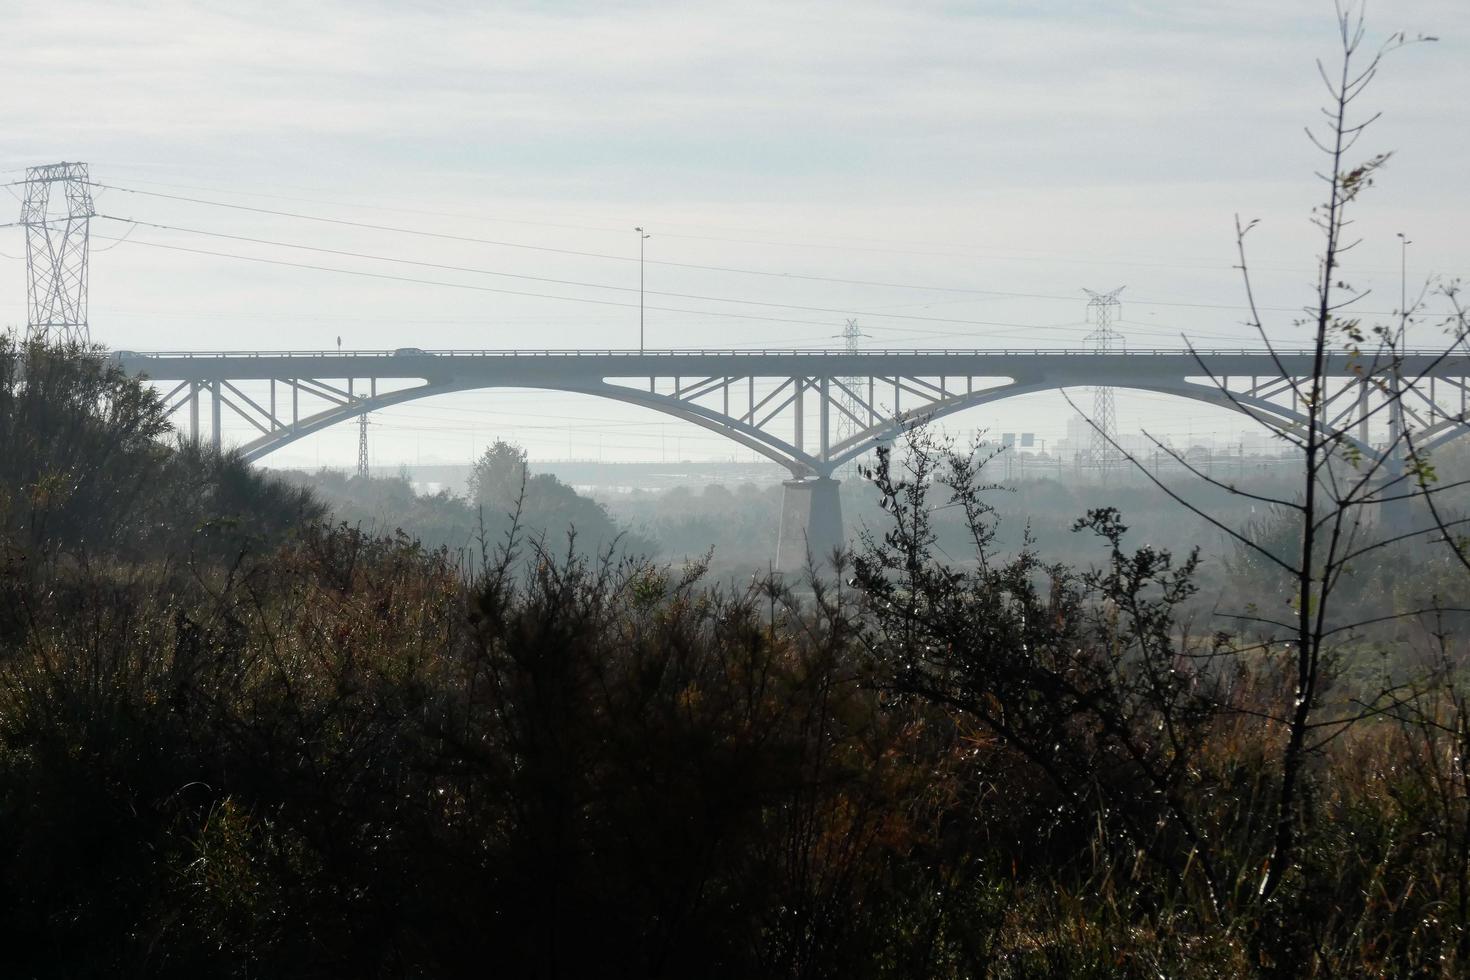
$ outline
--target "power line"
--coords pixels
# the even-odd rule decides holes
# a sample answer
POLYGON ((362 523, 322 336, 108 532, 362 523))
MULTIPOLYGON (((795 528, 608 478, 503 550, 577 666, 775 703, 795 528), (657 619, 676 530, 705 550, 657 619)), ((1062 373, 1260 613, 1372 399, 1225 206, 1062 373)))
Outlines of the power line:
MULTIPOLYGON (((104 214, 96 217, 160 230, 218 238, 255 244, 408 265, 445 271, 454 271, 554 284, 627 292, 637 292, 637 288, 506 272, 478 267, 462 266, 303 244, 159 223, 104 214)), ((664 293, 649 290, 648 294, 708 299, 710 297, 686 297, 682 294, 664 293)), ((720 300, 728 302, 746 302, 739 300, 720 300)))
MULTIPOLYGON (((916 241, 886 238, 857 238, 842 236, 845 241, 857 241, 889 247, 869 249, 828 242, 778 241, 672 232, 666 232, 660 237, 781 247, 941 256, 976 254, 1008 261, 1053 261, 1203 270, 1233 267, 1234 256, 1226 260, 1191 258, 1188 262, 1173 261, 1129 260, 1071 255, 1046 250, 1023 249, 1026 255, 1011 253, 995 256, 983 255, 992 249, 972 243, 916 241), (912 249, 895 249, 890 246, 895 242, 916 247, 912 249)), ((526 219, 369 204, 358 201, 289 195, 150 180, 134 177, 132 181, 153 186, 384 212, 459 219, 614 234, 623 234, 624 227, 526 219)), ((1292 266, 1263 266, 1253 266, 1261 270, 1299 273, 1310 270, 1292 266)), ((784 275, 760 270, 729 270, 718 267, 690 266, 718 271, 732 271, 758 275, 784 275)), ((754 234, 769 234, 767 229, 734 227, 729 230, 754 234)), ((1074 301, 1074 297, 1048 296, 1056 300, 1074 301)), ((685 227, 722 227, 717 225, 681 225, 685 227)), ((624 261, 624 256, 606 256, 624 261)), ((914 286, 905 288, 931 288, 914 286)))
MULTIPOLYGON (((505 272, 478 267, 462 266, 345 250, 165 224, 109 215, 97 215, 97 217, 155 229, 340 256, 401 264, 447 271, 461 272, 552 284, 629 293, 637 291, 632 287, 505 272)), ((808 312, 843 314, 850 310, 666 291, 649 290, 647 294, 672 298, 759 306, 808 312)), ((1019 329, 1059 329, 1068 325, 1024 324, 1000 321, 987 321, 871 311, 858 311, 859 316, 992 327, 1013 327, 1019 329)), ((1147 331, 1161 336, 1172 335, 1174 331, 1144 325, 1147 331)), ((1193 335, 1235 339, 1233 335, 1207 332, 1193 335)), ((110 248, 122 243, 132 233, 131 229, 110 248)), ((943 332, 924 331, 928 336, 946 336, 943 332)), ((876 329, 903 332, 900 328, 880 327, 876 329)))
MULTIPOLYGON (((556 300, 594 305, 637 309, 637 304, 582 297, 563 296, 494 287, 324 266, 263 257, 221 252, 133 239, 128 241, 129 245, 233 259, 255 263, 333 273, 357 277, 507 295, 556 300)), ((648 307, 661 312, 670 312, 704 316, 746 319, 817 326, 824 326, 821 321, 801 320, 740 313, 692 310, 678 308, 648 307)), ((115 237, 98 235, 105 240, 121 241, 115 237)))
POLYGON ((358 202, 279 194, 255 191, 242 191, 225 188, 156 181, 134 177, 129 179, 134 182, 153 186, 303 203, 403 214, 461 219, 468 218, 479 221, 585 231, 612 233, 621 233, 622 228, 561 222, 538 221, 497 216, 469 215, 462 213, 438 211, 421 208, 411 208, 377 205, 358 202))
MULTIPOLYGON (((514 242, 357 221, 232 203, 93 182, 93 187, 169 200, 327 224, 451 241, 621 262, 638 262, 636 257, 514 242)), ((647 264, 673 268, 845 285, 951 293, 1000 298, 1035 299, 1076 303, 1075 296, 845 278, 663 260, 648 260, 647 264)), ((1249 309, 1244 305, 1134 300, 1135 305, 1188 309, 1205 309, 1243 312, 1249 309)), ((1303 312, 1300 307, 1258 307, 1263 312, 1303 312)), ((1360 311, 1362 315, 1393 315, 1393 311, 1360 311)))
MULTIPOLYGON (((408 265, 439 270, 485 275, 551 284, 629 293, 642 291, 632 287, 505 272, 478 267, 462 266, 316 246, 157 223, 108 215, 97 215, 102 218, 156 229, 339 256, 408 265)), ((748 305, 808 312, 843 314, 854 312, 849 309, 822 307, 727 297, 653 290, 646 290, 648 295, 690 300, 748 305)), ((870 311, 856 311, 859 316, 992 327, 1012 327, 1030 329, 1039 325, 997 321, 981 321, 968 319, 870 311)))
MULTIPOLYGON (((564 296, 355 270, 151 242, 98 235, 102 240, 253 262, 386 280, 520 296, 636 309, 638 304, 582 297, 564 296)), ((628 292, 630 288, 578 281, 519 275, 475 268, 425 262, 217 233, 196 233, 260 244, 445 270, 509 277, 553 284, 628 292)), ((840 314, 855 312, 848 309, 821 307, 680 293, 648 291, 654 295, 711 302, 730 303, 804 312, 840 314)), ((1022 329, 1049 329, 1043 325, 1001 321, 984 321, 956 318, 857 311, 858 315, 910 321, 1022 329)), ((658 307, 646 307, 655 311, 822 326, 821 321, 790 319, 732 312, 658 307)), ((167 230, 194 231, 146 222, 134 222, 167 230)))
MULTIPOLYGON (((94 187, 182 202, 335 225, 461 242, 496 246, 583 257, 636 262, 637 258, 546 246, 541 246, 394 226, 279 210, 130 188, 93 182, 94 187)), ((649 263, 654 264, 676 264, 672 263, 649 263)))
MULTIPOLYGON (((473 220, 605 233, 622 233, 622 227, 554 222, 519 219, 366 204, 355 202, 237 190, 132 178, 139 184, 209 192, 387 212, 473 220)), ((941 243, 905 242, 929 250, 893 249, 891 239, 856 239, 885 247, 872 248, 824 243, 781 241, 669 232, 661 236, 689 240, 725 242, 779 247, 860 251, 936 256, 953 255, 958 252, 975 251, 974 247, 955 243, 941 243), (945 248, 949 251, 932 251, 945 248)), ((737 229, 757 234, 764 233, 757 229, 737 229)), ((1097 261, 1072 258, 1063 261, 1097 261)), ((1202 259, 1200 265, 1183 267, 1208 267, 1202 259)), ((1043 256, 1019 258, 1042 260, 1043 256)), ((119 190, 130 190, 122 187, 112 187, 119 190)), ((130 191, 137 193, 151 193, 144 191, 130 191)), ((619 259, 623 256, 606 256, 619 259)))

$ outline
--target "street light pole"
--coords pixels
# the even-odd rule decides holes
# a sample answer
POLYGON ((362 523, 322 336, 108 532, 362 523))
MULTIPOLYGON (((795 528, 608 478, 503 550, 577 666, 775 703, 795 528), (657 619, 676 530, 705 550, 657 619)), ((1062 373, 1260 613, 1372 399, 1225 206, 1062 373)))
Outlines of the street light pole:
POLYGON ((639 331, 639 352, 644 353, 644 242, 652 236, 646 233, 643 227, 639 226, 634 229, 640 235, 640 267, 639 308, 640 312, 639 331))
MULTIPOLYGON (((1404 474, 1404 456, 1399 449, 1399 441, 1405 439, 1405 424, 1403 406, 1403 393, 1400 387, 1401 365, 1395 361, 1390 377, 1387 460, 1386 470, 1387 482, 1384 487, 1394 487, 1393 492, 1400 495, 1398 499, 1391 498, 1382 505, 1385 524, 1394 531, 1402 531, 1408 521, 1407 509, 1409 502, 1396 486, 1404 474)), ((1401 328, 1397 343, 1404 346, 1408 317, 1406 263, 1407 246, 1412 242, 1400 231, 1397 235, 1401 242, 1401 295, 1400 306, 1401 328)))
POLYGON ((1397 235, 1401 242, 1401 328, 1406 327, 1407 315, 1406 286, 1406 258, 1407 246, 1413 243, 1400 231, 1397 235))

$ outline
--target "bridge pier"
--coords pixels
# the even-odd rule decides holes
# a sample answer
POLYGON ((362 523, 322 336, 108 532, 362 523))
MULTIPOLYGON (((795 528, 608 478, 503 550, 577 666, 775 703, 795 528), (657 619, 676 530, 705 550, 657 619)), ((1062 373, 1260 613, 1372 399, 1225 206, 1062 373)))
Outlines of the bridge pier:
POLYGON ((1400 534, 1407 532, 1412 519, 1407 495, 1414 489, 1414 480, 1405 479, 1407 448, 1403 443, 1404 424, 1403 411, 1403 400, 1396 374, 1390 381, 1391 400, 1388 421, 1388 444, 1386 448, 1387 457, 1385 465, 1383 492, 1389 499, 1379 505, 1384 529, 1387 533, 1400 534))
POLYGON ((211 400, 211 448, 216 453, 220 453, 222 446, 222 439, 221 382, 217 379, 210 382, 211 400))
POLYGON ((783 498, 776 561, 777 570, 785 572, 800 572, 806 568, 809 554, 814 566, 819 569, 828 564, 834 551, 846 545, 839 494, 840 480, 820 476, 791 480, 783 482, 783 498))
POLYGON ((1392 452, 1386 466, 1381 491, 1388 499, 1379 504, 1381 525, 1385 534, 1397 535, 1407 533, 1413 520, 1408 495, 1416 489, 1416 483, 1411 479, 1404 479, 1405 472, 1404 459, 1398 452, 1392 452))

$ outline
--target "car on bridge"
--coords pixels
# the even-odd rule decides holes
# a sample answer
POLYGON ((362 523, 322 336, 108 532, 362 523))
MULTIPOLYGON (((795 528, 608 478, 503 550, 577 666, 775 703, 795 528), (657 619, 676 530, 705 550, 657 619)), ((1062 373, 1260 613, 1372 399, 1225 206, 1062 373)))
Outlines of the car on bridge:
POLYGON ((420 348, 414 347, 397 348, 394 352, 394 356, 426 355, 426 351, 420 348))

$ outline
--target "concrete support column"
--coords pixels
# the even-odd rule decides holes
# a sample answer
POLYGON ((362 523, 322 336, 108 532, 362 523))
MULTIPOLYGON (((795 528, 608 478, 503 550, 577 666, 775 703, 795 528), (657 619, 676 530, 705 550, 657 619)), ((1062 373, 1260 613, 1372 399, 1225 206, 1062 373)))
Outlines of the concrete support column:
POLYGON ((805 451, 804 430, 805 417, 804 402, 804 393, 806 385, 806 377, 795 378, 796 385, 794 395, 794 444, 798 451, 805 451))
POLYGON ((1369 407, 1369 382, 1366 378, 1358 382, 1357 404, 1358 426, 1358 439, 1365 446, 1371 445, 1369 438, 1369 425, 1368 421, 1369 407))
POLYGON ((221 450, 222 442, 221 425, 222 417, 221 382, 217 380, 210 382, 211 398, 211 445, 213 450, 217 452, 221 450))
POLYGON ((783 482, 783 499, 775 568, 784 572, 799 572, 805 569, 810 555, 812 563, 819 570, 830 564, 829 559, 837 548, 845 546, 845 541, 839 492, 840 481, 829 477, 811 477, 783 482))
POLYGON ((199 383, 191 381, 189 402, 190 440, 197 447, 200 436, 200 426, 199 395, 200 387, 199 383))
MULTIPOLYGON (((1385 483, 1383 492, 1386 497, 1401 497, 1417 489, 1413 478, 1403 479, 1406 469, 1407 444, 1403 442, 1404 420, 1401 390, 1396 372, 1390 379, 1387 458, 1385 468, 1385 483)), ((1411 518, 1409 499, 1389 500, 1381 505, 1384 528, 1391 533, 1404 533, 1408 531, 1411 518)))
POLYGON ((819 458, 824 462, 828 462, 830 447, 830 408, 831 404, 830 379, 822 376, 819 383, 819 458))

